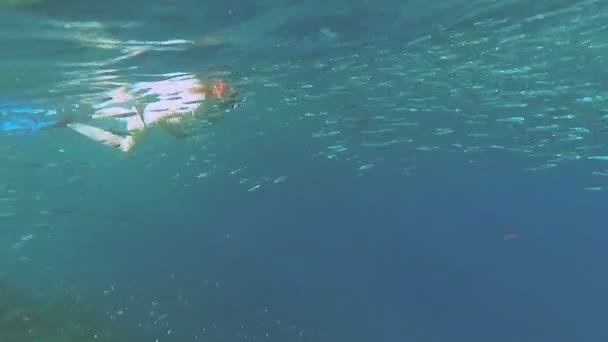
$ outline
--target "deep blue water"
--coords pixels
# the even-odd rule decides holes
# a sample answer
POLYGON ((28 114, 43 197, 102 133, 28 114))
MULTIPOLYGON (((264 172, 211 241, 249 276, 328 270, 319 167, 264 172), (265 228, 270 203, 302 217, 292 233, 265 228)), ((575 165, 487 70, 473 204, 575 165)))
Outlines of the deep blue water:
MULTIPOLYGON (((210 340, 239 340, 237 333, 278 341, 347 340, 353 341, 411 339, 461 341, 572 340, 601 341, 605 336, 600 318, 607 280, 602 271, 606 237, 602 222, 603 193, 591 193, 580 190, 587 176, 579 170, 551 171, 537 175, 521 172, 517 158, 503 154, 472 164, 460 157, 422 162, 423 175, 404 177, 387 165, 363 176, 353 175, 349 168, 321 161, 286 158, 285 163, 306 164, 308 169, 270 191, 241 195, 234 185, 220 182, 191 189, 178 197, 184 205, 170 205, 161 213, 147 216, 137 214, 123 223, 95 229, 95 233, 76 231, 83 241, 68 243, 70 251, 48 251, 62 276, 53 276, 78 284, 79 291, 99 293, 111 283, 116 292, 105 297, 102 307, 119 308, 124 304, 132 309, 121 324, 131 325, 144 321, 153 299, 168 316, 173 340, 190 341, 193 333, 204 327, 210 340), (517 234, 517 238, 504 240, 507 234, 517 234)), ((149 336, 162 336, 166 327, 152 327, 149 336)), ((65 225, 72 225, 76 219, 68 218, 65 225)))

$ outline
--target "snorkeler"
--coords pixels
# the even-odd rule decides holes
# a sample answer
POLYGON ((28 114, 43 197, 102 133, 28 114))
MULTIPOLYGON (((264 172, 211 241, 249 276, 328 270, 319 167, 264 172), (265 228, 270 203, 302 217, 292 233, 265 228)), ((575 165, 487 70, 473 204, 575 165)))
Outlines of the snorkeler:
POLYGON ((106 101, 93 106, 95 113, 90 118, 95 119, 107 119, 105 128, 85 124, 78 122, 67 122, 67 127, 95 141, 111 147, 115 147, 124 152, 132 151, 141 138, 144 132, 150 127, 159 126, 175 136, 184 137, 182 129, 190 125, 210 119, 215 105, 221 108, 235 104, 235 90, 220 79, 210 84, 203 83, 192 75, 182 74, 171 78, 159 81, 135 83, 132 87, 123 85, 107 94, 106 101))

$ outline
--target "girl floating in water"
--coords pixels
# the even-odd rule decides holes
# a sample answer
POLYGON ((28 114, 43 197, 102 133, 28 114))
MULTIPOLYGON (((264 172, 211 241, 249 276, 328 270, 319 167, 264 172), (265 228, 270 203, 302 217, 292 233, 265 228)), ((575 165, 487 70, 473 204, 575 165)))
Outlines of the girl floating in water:
POLYGON ((224 108, 235 105, 235 90, 220 79, 208 84, 188 74, 181 74, 171 78, 158 81, 137 83, 130 87, 123 85, 107 94, 106 101, 93 106, 96 112, 91 118, 96 119, 109 119, 104 128, 77 122, 68 122, 67 127, 95 141, 111 147, 115 147, 124 152, 129 152, 136 146, 145 131, 150 127, 158 126, 177 136, 183 136, 182 127, 209 119, 214 107, 224 108))

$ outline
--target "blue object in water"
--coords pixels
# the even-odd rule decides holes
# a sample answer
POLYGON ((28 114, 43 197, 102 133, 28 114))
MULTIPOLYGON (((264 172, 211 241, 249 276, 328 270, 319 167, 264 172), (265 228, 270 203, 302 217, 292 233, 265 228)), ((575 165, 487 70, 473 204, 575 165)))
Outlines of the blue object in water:
POLYGON ((42 128, 50 126, 56 123, 55 121, 48 121, 40 122, 35 120, 29 119, 9 119, 1 122, 0 127, 0 131, 35 131, 42 128))
POLYGON ((28 106, 22 106, 12 103, 0 103, 0 132, 31 131, 35 131, 53 125, 57 123, 55 117, 57 113, 55 109, 45 109, 28 106))

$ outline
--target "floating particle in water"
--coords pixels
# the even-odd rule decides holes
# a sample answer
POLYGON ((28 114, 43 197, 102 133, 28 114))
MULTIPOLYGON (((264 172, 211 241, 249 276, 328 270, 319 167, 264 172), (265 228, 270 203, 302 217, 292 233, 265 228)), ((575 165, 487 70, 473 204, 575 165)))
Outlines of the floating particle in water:
POLYGON ((582 97, 584 98, 580 98, 576 99, 576 102, 579 103, 589 103, 593 102, 593 98, 591 97, 582 97))
POLYGON ((374 165, 373 163, 370 163, 366 164, 359 166, 358 170, 366 170, 370 169, 375 166, 374 165))
POLYGON ((516 117, 510 117, 497 120, 500 122, 506 122, 521 123, 525 121, 525 118, 523 117, 518 116, 516 117))
POLYGON ((23 236, 19 239, 20 240, 11 245, 11 250, 15 251, 23 247, 25 243, 26 242, 33 239, 35 235, 31 234, 27 234, 23 236))
POLYGON ((282 176, 275 178, 273 181, 274 185, 275 184, 283 183, 287 178, 287 176, 282 176))
POLYGON ((20 241, 28 241, 34 238, 34 235, 32 234, 27 234, 23 236, 20 239, 20 241))

